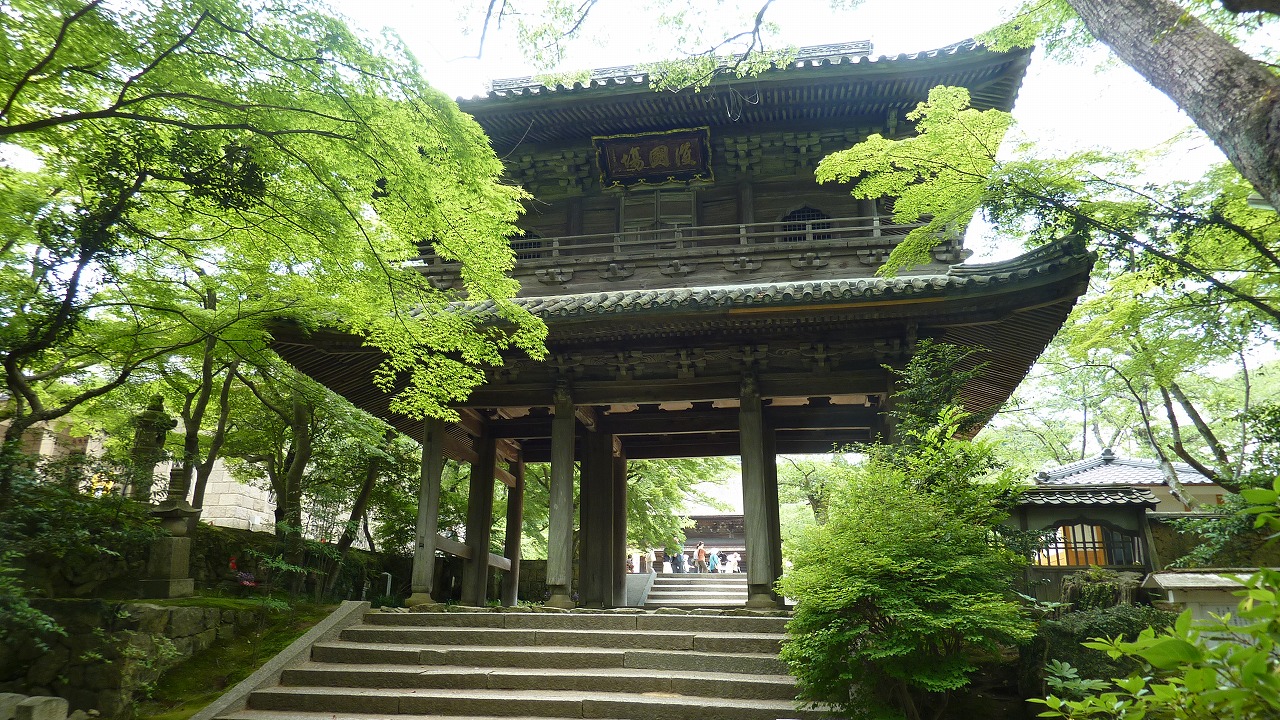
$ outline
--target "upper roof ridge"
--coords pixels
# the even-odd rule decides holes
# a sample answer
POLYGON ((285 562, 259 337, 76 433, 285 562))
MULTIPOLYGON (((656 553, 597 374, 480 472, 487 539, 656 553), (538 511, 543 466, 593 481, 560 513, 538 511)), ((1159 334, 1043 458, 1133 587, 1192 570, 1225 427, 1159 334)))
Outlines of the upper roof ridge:
MULTIPOLYGON (((938 48, 910 53, 900 53, 892 57, 882 55, 877 58, 872 57, 873 46, 871 40, 863 40, 798 47, 795 56, 785 68, 819 67, 848 62, 887 62, 944 56, 978 49, 978 42, 970 38, 938 48)), ((613 84, 640 84, 648 81, 650 63, 634 64, 590 69, 586 71, 586 79, 566 85, 562 83, 548 84, 545 79, 556 74, 525 76, 495 79, 485 82, 486 95, 491 97, 594 86, 613 84)), ((727 56, 720 60, 720 69, 732 67, 734 56, 727 56)), ((568 73, 579 76, 583 73, 568 73)))

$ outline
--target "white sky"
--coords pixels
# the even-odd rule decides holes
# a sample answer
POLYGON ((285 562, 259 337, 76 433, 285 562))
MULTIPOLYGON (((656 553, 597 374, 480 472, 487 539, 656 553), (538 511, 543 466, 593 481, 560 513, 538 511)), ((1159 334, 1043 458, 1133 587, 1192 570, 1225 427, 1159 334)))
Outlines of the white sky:
MULTIPOLYGON (((1150 147, 1191 127, 1191 122, 1169 100, 1125 66, 1100 52, 1076 65, 1059 64, 1036 53, 1013 110, 1020 135, 1035 140, 1042 150, 1058 153, 1098 146, 1122 150, 1150 147)), ((488 36, 482 59, 474 59, 479 45, 477 30, 483 7, 462 19, 469 6, 483 4, 483 0, 335 0, 337 10, 366 32, 389 28, 397 32, 422 63, 429 83, 455 97, 482 95, 486 80, 534 74, 535 70, 522 60, 511 30, 488 36)), ((996 24, 1001 16, 999 3, 968 0, 868 0, 854 11, 832 9, 829 0, 776 0, 766 16, 778 26, 780 44, 809 45, 871 39, 875 56, 927 50, 968 38, 996 24)), ((568 71, 652 61, 671 54, 670 45, 661 43, 663 32, 629 0, 601 0, 590 21, 592 39, 577 40, 571 47, 572 56, 560 70, 568 71)), ((1179 145, 1189 154, 1161 172, 1178 179, 1198 177, 1208 164, 1223 161, 1220 153, 1203 137, 1179 145)), ((979 220, 971 227, 966 243, 981 258, 1005 257, 1018 253, 1017 247, 991 248, 990 228, 979 220)), ((758 7, 758 0, 738 0, 745 7, 758 7)), ((690 0, 717 7, 715 0, 690 0)), ((725 23, 735 31, 743 24, 725 23)), ((721 6, 716 13, 732 15, 721 6)))

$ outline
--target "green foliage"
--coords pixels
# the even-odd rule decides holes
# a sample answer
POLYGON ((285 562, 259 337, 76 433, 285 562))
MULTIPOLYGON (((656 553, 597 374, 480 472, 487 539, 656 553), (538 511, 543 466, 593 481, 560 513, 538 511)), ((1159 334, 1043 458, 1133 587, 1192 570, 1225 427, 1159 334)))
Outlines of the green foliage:
POLYGON ((16 553, 8 550, 0 554, 0 643, 12 643, 14 638, 29 637, 39 649, 46 650, 48 645, 42 641, 42 636, 67 634, 54 619, 29 604, 26 588, 18 578, 19 570, 13 566, 16 553))
MULTIPOLYGON (((938 342, 926 338, 919 341, 911 361, 901 369, 885 366, 895 377, 896 387, 889 415, 897 422, 897 432, 905 446, 911 445, 937 426, 939 417, 959 396, 964 386, 980 374, 982 365, 975 360, 976 351, 938 342)), ((956 418, 958 431, 963 433, 983 423, 987 418, 973 415, 956 418)))
POLYGON ((1082 643, 1096 637, 1121 638, 1127 641, 1134 641, 1141 632, 1149 627, 1159 630, 1172 626, 1175 614, 1145 605, 1123 604, 1066 613, 1055 619, 1046 619, 1041 622, 1037 634, 1037 641, 1045 644, 1043 658, 1047 661, 1046 670, 1052 675, 1051 663, 1058 662, 1067 664, 1078 672, 1081 677, 1092 679, 1119 677, 1139 669, 1139 664, 1123 658, 1111 659, 1103 652, 1086 647, 1082 643))
POLYGON ((1192 622, 1189 610, 1180 615, 1172 627, 1161 632, 1146 628, 1134 641, 1101 637, 1084 645, 1107 654, 1113 660, 1124 659, 1141 667, 1127 677, 1112 680, 1113 688, 1071 701, 1052 694, 1044 700, 1032 700, 1047 706, 1041 717, 1086 718, 1162 718, 1192 720, 1228 717, 1237 718, 1273 717, 1280 712, 1280 654, 1276 650, 1280 635, 1280 573, 1264 569, 1248 579, 1234 624, 1229 615, 1197 627, 1192 622))
POLYGON ((1132 603, 1142 577, 1136 573, 1120 572, 1095 566, 1087 570, 1076 572, 1066 576, 1062 579, 1063 600, 1070 603, 1073 609, 1082 611, 1107 608, 1119 605, 1132 603))
MULTIPOLYGON (((781 592, 798 600, 782 655, 797 678, 802 698, 817 705, 830 704, 848 717, 930 717, 925 709, 944 705, 947 693, 966 686, 981 651, 994 652, 1001 643, 1019 643, 1031 638, 1031 625, 1009 593, 1011 576, 1021 559, 991 544, 988 527, 969 512, 960 513, 944 492, 923 489, 925 479, 887 461, 883 453, 875 453, 866 463, 850 471, 833 504, 830 520, 798 538, 791 553, 794 566, 780 582, 781 592)), ((986 496, 988 508, 999 503, 1000 485, 975 486, 966 499, 986 496)), ((984 513, 989 522, 998 516, 984 513)))
POLYGON ((683 506, 690 501, 715 506, 720 503, 694 487, 704 483, 722 483, 731 466, 726 458, 686 458, 678 459, 629 461, 627 469, 627 542, 629 547, 637 549, 661 548, 676 534, 682 535, 685 519, 681 514, 683 506))
MULTIPOLYGON (((979 36, 978 40, 995 51, 1038 46, 1046 48, 1050 56, 1065 61, 1075 60, 1087 48, 1098 43, 1067 0, 1037 0, 1020 4, 1009 13, 1006 22, 979 36)), ((1268 18, 1263 14, 1243 13, 1226 9, 1225 4, 1208 0, 1177 0, 1189 17, 1195 17, 1233 43, 1237 43, 1263 31, 1268 18)))
POLYGON ((83 595, 95 592, 106 578, 100 568, 113 565, 127 566, 144 559, 151 543, 163 533, 147 507, 114 494, 86 495, 54 483, 25 480, 14 485, 14 503, 0 511, 0 536, 5 538, 7 554, 17 565, 39 571, 32 574, 44 580, 44 586, 37 589, 47 596, 83 595))
MULTIPOLYGON (((334 610, 332 605, 303 604, 293 607, 291 611, 263 614, 260 626, 241 632, 234 638, 219 640, 210 648, 168 671, 155 682, 154 691, 149 698, 136 706, 136 717, 151 720, 186 720, 256 670, 262 662, 275 656, 334 610)), ((233 601, 239 603, 235 609, 254 609, 259 605, 245 601, 233 601)))
MULTIPOLYGON (((539 356, 545 327, 508 300, 515 293, 509 245, 523 192, 500 181, 502 167, 480 130, 450 99, 425 85, 417 64, 394 37, 363 38, 313 4, 203 0, 129 3, 11 1, 0 19, 0 141, 26 149, 41 163, 34 174, 0 165, 0 308, 0 357, 4 358, 9 444, 33 422, 50 420, 107 393, 162 357, 216 341, 217 356, 250 356, 263 347, 266 324, 293 321, 305 331, 325 325, 358 335, 386 354, 375 381, 395 395, 393 410, 413 416, 450 415, 447 403, 464 397, 506 348, 518 347, 539 356), (427 245, 443 260, 460 262, 464 291, 438 291, 413 266, 427 245), (462 296, 495 303, 487 319, 447 309, 462 296)), ((7 494, 11 477, 0 473, 0 495, 7 494)))
POLYGON ((843 454, 836 454, 827 461, 795 457, 781 456, 778 463, 778 479, 780 502, 787 503, 800 502, 809 506, 814 521, 819 524, 827 521, 831 493, 836 483, 836 479, 844 466, 849 462, 843 454))
POLYGON ((1108 689, 1109 684, 1103 681, 1082 677, 1077 669, 1068 663, 1057 660, 1051 660, 1046 666, 1046 681, 1049 688, 1057 695, 1064 697, 1076 699, 1084 696, 1090 692, 1108 689))
POLYGON ((885 275, 932 262, 931 250, 947 238, 960 237, 987 194, 987 179, 996 163, 996 153, 1012 121, 1010 114, 994 110, 980 111, 969 108, 969 93, 965 88, 939 87, 932 89, 927 100, 906 116, 916 124, 917 135, 900 140, 889 139, 875 133, 849 150, 837 152, 823 159, 817 169, 818 182, 853 182, 852 194, 857 198, 872 199, 888 196, 895 198, 894 221, 900 223, 923 223, 904 237, 878 272, 885 275))
MULTIPOLYGON (((1043 700, 1031 700, 1047 706, 1041 717, 1086 718, 1208 720, 1225 717, 1253 718, 1274 717, 1280 713, 1280 571, 1263 568, 1245 581, 1237 611, 1197 625, 1188 610, 1179 615, 1172 627, 1158 633, 1148 627, 1134 641, 1100 637, 1084 645, 1106 653, 1113 660, 1123 659, 1140 664, 1140 669, 1126 677, 1112 679, 1113 688, 1073 700, 1051 695, 1043 700)), ((1253 488, 1241 491, 1246 501, 1254 504, 1244 511, 1256 517, 1256 525, 1280 536, 1280 478, 1269 488, 1253 488)))

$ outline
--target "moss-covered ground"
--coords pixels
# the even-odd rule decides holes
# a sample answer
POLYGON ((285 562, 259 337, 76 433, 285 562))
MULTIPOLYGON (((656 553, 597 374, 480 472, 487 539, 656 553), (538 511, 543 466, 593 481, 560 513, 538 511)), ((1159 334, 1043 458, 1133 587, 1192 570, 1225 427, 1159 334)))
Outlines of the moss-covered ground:
MULTIPOLYGON (((166 673, 160 679, 151 698, 139 704, 134 715, 137 720, 185 720, 249 675, 334 610, 336 605, 303 603, 299 602, 286 609, 268 612, 261 626, 231 639, 218 641, 212 647, 166 673)), ((167 605, 199 606, 235 610, 261 609, 262 603, 256 600, 210 597, 160 601, 167 605)))

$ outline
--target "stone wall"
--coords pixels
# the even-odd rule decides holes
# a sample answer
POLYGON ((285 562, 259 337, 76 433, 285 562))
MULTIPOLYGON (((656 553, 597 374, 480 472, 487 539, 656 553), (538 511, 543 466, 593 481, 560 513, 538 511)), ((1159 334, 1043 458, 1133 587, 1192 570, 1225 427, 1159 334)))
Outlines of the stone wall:
MULTIPOLYGON (((1270 567, 1280 565, 1280 544, 1267 544, 1265 532, 1253 532, 1234 537, 1212 560, 1209 566, 1227 568, 1270 567)), ((1148 516, 1151 529, 1155 555, 1163 568, 1186 554, 1203 542, 1203 538, 1193 533, 1184 532, 1177 528, 1173 521, 1179 517, 1196 517, 1191 513, 1162 513, 1148 516)))
POLYGON ((216 640, 228 638, 246 629, 258 627, 263 619, 259 610, 230 610, 213 607, 164 606, 146 603, 122 603, 99 600, 33 600, 31 605, 54 618, 66 631, 66 635, 41 637, 47 648, 41 648, 32 638, 14 637, 0 648, 0 691, 66 698, 72 710, 97 710, 106 718, 126 718, 131 715, 134 702, 164 671, 210 647, 216 640))
POLYGON ((220 459, 215 465, 206 487, 201 518, 202 522, 218 526, 258 532, 273 532, 275 524, 275 503, 269 491, 261 487, 238 481, 232 476, 224 463, 220 459))

